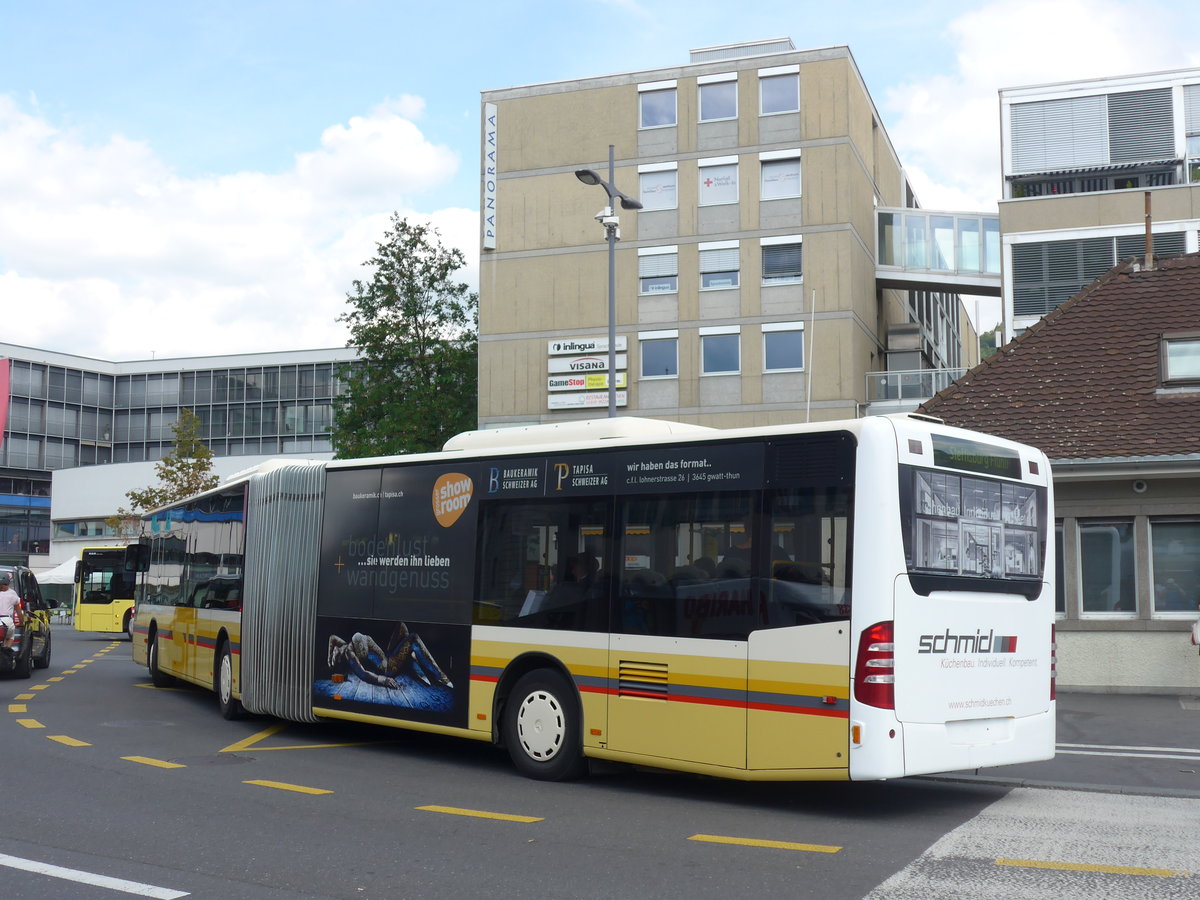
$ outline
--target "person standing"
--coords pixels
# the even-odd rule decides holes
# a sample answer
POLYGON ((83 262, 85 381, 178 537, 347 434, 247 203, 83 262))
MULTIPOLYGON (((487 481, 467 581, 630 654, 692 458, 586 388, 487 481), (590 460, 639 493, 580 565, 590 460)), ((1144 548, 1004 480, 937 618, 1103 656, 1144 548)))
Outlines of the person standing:
POLYGON ((8 648, 12 647, 14 636, 14 627, 16 620, 16 612, 20 607, 20 599, 18 594, 10 588, 9 576, 0 573, 0 624, 6 625, 6 633, 3 647, 8 648))

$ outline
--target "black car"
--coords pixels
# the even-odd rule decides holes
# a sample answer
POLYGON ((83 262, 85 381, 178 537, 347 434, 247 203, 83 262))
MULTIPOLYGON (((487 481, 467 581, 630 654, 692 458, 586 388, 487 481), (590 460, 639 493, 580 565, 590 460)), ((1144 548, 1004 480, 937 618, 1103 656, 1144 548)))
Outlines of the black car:
POLYGON ((0 673, 13 673, 18 677, 28 678, 33 668, 46 668, 50 666, 51 652, 51 635, 49 610, 57 606, 57 602, 44 598, 33 572, 24 566, 0 565, 0 574, 7 575, 11 588, 21 597, 22 605, 19 624, 13 626, 13 639, 11 647, 0 647, 0 673))

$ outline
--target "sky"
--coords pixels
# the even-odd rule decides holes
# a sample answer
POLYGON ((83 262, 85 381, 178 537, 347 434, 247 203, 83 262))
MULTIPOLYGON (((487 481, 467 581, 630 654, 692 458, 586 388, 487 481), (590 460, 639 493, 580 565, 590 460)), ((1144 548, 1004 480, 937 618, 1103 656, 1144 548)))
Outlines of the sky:
POLYGON ((788 36, 799 50, 848 45, 924 208, 994 211, 999 193, 999 88, 1200 66, 1200 6, 1151 0, 1067 0, 828 2, 758 0, 746 6, 702 0, 453 0, 445 6, 404 0, 0 0, 0 342, 111 360, 344 347, 349 336, 338 319, 394 213, 436 226, 444 243, 461 249, 468 261, 459 278, 477 285, 480 91, 686 64, 693 48, 788 36))

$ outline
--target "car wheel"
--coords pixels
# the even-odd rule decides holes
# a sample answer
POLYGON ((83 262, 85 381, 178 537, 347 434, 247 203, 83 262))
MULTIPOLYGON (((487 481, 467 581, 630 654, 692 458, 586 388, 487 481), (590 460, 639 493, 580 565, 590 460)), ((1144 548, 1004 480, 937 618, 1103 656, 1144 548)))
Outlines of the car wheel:
POLYGON ((147 659, 147 664, 152 684, 156 687, 167 687, 173 682, 171 677, 160 671, 159 664, 158 637, 156 633, 151 633, 149 640, 147 659))
POLYGON ((233 697, 233 687, 232 658, 228 641, 223 641, 219 649, 214 676, 214 690, 217 695, 221 715, 226 719, 231 720, 241 718, 245 712, 241 702, 233 697))
POLYGON ((32 654, 32 644, 30 643, 29 647, 24 655, 18 655, 14 662, 14 675, 19 678, 31 678, 33 657, 32 654))
POLYGON ((34 666, 40 669, 44 669, 50 667, 51 657, 51 633, 47 628, 44 638, 44 646, 43 651, 34 661, 34 666))
POLYGON ((502 725, 504 741, 514 765, 523 775, 540 780, 563 780, 578 777, 586 772, 586 761, 583 756, 578 705, 573 689, 561 675, 550 669, 538 669, 524 675, 517 681, 505 704, 502 725))

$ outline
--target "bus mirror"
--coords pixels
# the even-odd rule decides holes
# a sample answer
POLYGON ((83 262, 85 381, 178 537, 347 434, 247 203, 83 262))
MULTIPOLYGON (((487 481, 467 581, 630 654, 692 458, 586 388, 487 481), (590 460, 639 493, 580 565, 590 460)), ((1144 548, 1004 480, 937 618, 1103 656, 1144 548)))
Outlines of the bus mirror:
POLYGON ((149 553, 149 545, 141 543, 128 545, 125 552, 124 571, 128 573, 139 573, 148 571, 149 553))
POLYGON ((81 581, 83 564, 82 559, 76 561, 74 572, 73 580, 75 584, 79 584, 81 581))

